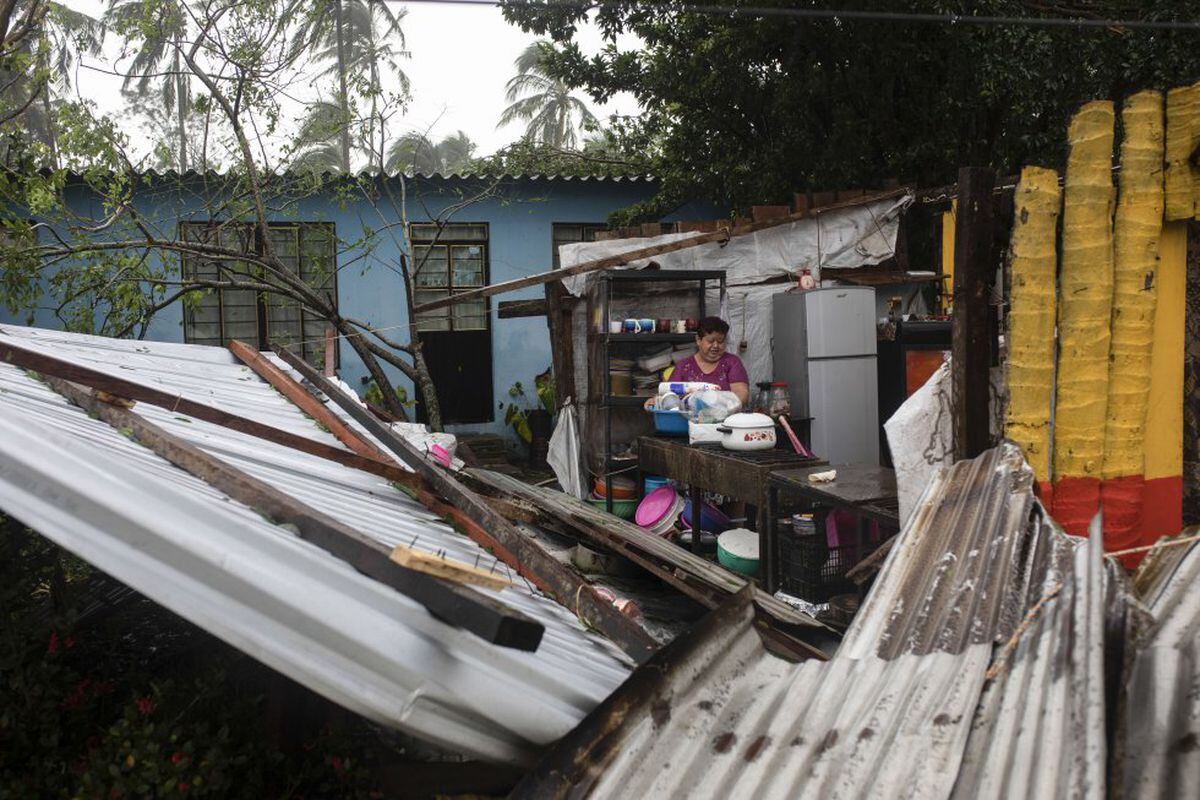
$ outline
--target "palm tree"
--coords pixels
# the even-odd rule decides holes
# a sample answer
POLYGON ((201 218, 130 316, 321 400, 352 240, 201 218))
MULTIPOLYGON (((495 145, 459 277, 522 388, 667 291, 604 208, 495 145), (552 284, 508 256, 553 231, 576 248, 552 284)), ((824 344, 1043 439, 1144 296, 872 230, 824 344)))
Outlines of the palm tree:
POLYGON ((130 72, 122 87, 128 89, 132 84, 141 94, 149 93, 157 77, 159 94, 165 108, 176 113, 176 130, 180 173, 187 170, 188 139, 186 126, 187 114, 190 107, 190 89, 188 79, 184 72, 180 48, 187 35, 187 14, 182 0, 161 0, 156 28, 150 36, 145 34, 144 21, 145 3, 141 0, 111 0, 105 18, 107 26, 129 37, 127 41, 140 41, 141 45, 131 65, 130 72))
POLYGON ((46 83, 37 106, 31 106, 26 115, 27 126, 32 136, 47 145, 52 161, 56 166, 58 162, 58 147, 54 108, 57 103, 55 95, 61 97, 70 92, 72 85, 72 74, 79 55, 99 53, 103 32, 99 20, 56 2, 50 2, 42 37, 37 46, 36 59, 39 69, 45 76, 46 83))
POLYGON ((549 75, 545 65, 548 56, 553 50, 552 44, 544 39, 530 44, 513 63, 519 73, 507 81, 505 98, 510 104, 502 113, 497 128, 515 121, 526 121, 525 137, 531 141, 561 149, 574 149, 579 142, 577 128, 597 124, 595 117, 583 101, 571 95, 569 89, 564 83, 549 75))
POLYGON ((295 170, 317 172, 336 172, 343 171, 343 153, 340 140, 341 134, 347 127, 338 104, 322 100, 318 100, 309 106, 307 114, 302 121, 297 138, 298 145, 302 148, 291 164, 291 168, 295 170))
POLYGON ((396 139, 389 149, 385 166, 388 172, 400 172, 416 174, 452 174, 464 171, 470 167, 476 146, 464 132, 460 130, 435 144, 424 133, 410 132, 396 139))
POLYGON ((406 9, 393 12, 382 0, 320 0, 309 4, 301 19, 296 40, 296 47, 310 49, 317 61, 330 62, 320 77, 335 77, 337 81, 337 106, 341 123, 337 132, 340 148, 340 167, 343 172, 350 172, 352 149, 350 123, 356 113, 351 107, 353 93, 371 97, 371 109, 363 137, 368 153, 379 153, 381 168, 383 159, 382 145, 376 146, 377 135, 381 141, 383 134, 378 112, 378 99, 383 92, 383 77, 390 73, 398 82, 402 95, 409 91, 409 80, 396 61, 408 55, 401 25, 406 9), (359 76, 351 86, 351 76, 359 76))

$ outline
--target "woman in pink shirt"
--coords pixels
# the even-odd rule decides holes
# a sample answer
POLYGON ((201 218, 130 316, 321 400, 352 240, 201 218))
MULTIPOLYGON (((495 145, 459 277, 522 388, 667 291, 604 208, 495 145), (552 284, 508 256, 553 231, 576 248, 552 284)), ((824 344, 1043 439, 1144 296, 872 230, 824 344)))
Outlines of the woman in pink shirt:
POLYGON ((718 317, 712 316, 701 319, 696 335, 697 354, 678 363, 670 377, 671 381, 698 381, 716 384, 723 390, 734 392, 745 409, 749 401, 749 378, 743 363, 737 356, 725 351, 725 342, 729 327, 728 323, 718 317))

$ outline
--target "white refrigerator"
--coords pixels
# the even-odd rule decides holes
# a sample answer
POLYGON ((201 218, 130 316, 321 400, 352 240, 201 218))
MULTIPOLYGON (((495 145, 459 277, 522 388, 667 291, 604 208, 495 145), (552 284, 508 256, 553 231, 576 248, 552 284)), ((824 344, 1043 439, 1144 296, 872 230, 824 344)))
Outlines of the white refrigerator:
POLYGON ((772 351, 774 380, 788 382, 795 417, 811 417, 811 446, 815 453, 832 464, 879 464, 879 428, 877 397, 875 293, 871 287, 838 287, 777 294, 773 296, 773 328, 772 351))

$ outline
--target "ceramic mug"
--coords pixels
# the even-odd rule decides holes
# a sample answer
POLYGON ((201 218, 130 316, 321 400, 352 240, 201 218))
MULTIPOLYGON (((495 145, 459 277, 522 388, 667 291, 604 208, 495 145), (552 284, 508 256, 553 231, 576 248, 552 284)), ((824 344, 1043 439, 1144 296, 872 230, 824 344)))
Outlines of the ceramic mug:
POLYGON ((634 319, 625 319, 623 324, 624 332, 629 333, 638 333, 638 320, 634 319))
POLYGON ((657 319, 655 329, 659 333, 669 333, 671 328, 671 319, 657 319))
POLYGON ((679 319, 674 321, 673 329, 674 333, 682 334, 687 332, 686 323, 685 319, 679 319))
POLYGON ((622 332, 623 326, 623 322, 620 320, 611 320, 609 324, 609 330, 611 334, 618 334, 622 332))
POLYGON ((689 318, 685 320, 685 332, 694 332, 698 331, 699 327, 699 320, 695 318, 689 318))
POLYGON ((655 329, 655 321, 652 319, 640 319, 639 321, 638 332, 643 333, 653 333, 655 329))

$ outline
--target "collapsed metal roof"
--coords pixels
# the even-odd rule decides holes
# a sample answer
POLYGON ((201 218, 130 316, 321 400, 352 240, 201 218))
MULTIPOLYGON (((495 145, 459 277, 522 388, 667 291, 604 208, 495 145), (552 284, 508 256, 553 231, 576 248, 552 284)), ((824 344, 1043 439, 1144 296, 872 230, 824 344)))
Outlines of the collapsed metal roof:
MULTIPOLYGON (((377 582, 166 461, 102 421, 92 418, 23 370, 0 363, 0 509, 167 608, 326 697, 369 718, 457 751, 497 762, 528 763, 544 747, 570 730, 627 676, 632 662, 605 640, 585 630, 572 614, 517 580, 510 588, 477 590, 540 622, 546 630, 535 653, 497 646, 434 617, 421 604, 377 582)), ((407 544, 468 563, 492 564, 493 557, 383 479, 174 411, 139 402, 132 411, 213 456, 346 523, 385 545, 407 544)), ((209 404, 334 447, 343 446, 222 348, 127 341, 0 325, 0 340, 209 404)))
POLYGON ((514 794, 532 797, 861 797, 1100 796, 1105 788, 1103 627, 1127 611, 1117 600, 1115 570, 1103 563, 1098 537, 1090 544, 1061 534, 1034 506, 1031 473, 1016 447, 1006 444, 972 461, 959 463, 935 477, 833 660, 786 665, 763 650, 746 597, 724 607, 698 629, 668 645, 551 751, 514 794))
MULTIPOLYGON (((1115 790, 1127 798, 1176 798, 1200 796, 1200 546, 1194 541, 1187 545, 1174 546, 1167 541, 1161 549, 1150 554, 1137 574, 1138 585, 1153 620, 1142 634, 1128 670, 1115 747, 1115 790)), ((1194 537, 1200 530, 1193 528, 1184 532, 1183 541, 1194 537)))

